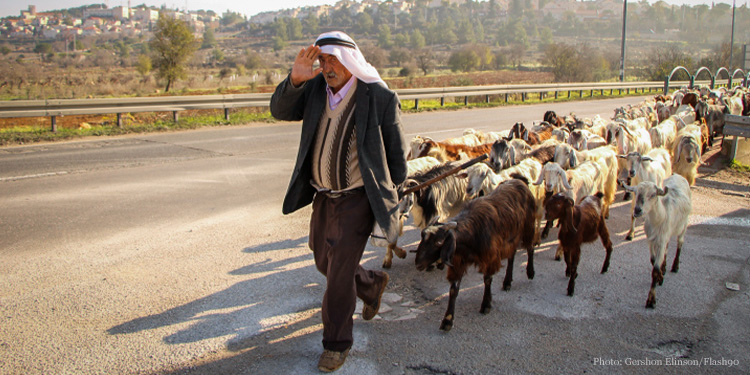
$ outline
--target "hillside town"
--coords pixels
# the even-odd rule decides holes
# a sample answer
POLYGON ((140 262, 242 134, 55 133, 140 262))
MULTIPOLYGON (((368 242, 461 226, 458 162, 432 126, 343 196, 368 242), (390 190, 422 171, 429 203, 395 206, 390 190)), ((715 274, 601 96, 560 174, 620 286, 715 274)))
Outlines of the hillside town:
MULTIPOLYGON (((4 39, 70 40, 78 36, 112 35, 116 36, 133 37, 149 31, 160 14, 187 22, 195 34, 202 34, 207 27, 216 27, 223 16, 230 12, 220 15, 210 11, 191 11, 175 9, 121 6, 109 8, 105 6, 84 9, 82 17, 65 16, 58 11, 48 12, 38 12, 35 5, 29 5, 27 9, 21 10, 19 16, 0 18, 0 35, 4 39)), ((287 17, 301 19, 309 16, 322 17, 343 10, 355 15, 369 9, 378 9, 386 5, 395 14, 408 13, 415 5, 415 1, 394 1, 386 3, 378 0, 364 0, 360 1, 342 0, 333 5, 309 6, 261 13, 247 17, 247 22, 261 25, 271 23, 277 19, 287 17)), ((618 0, 595 0, 591 1, 557 0, 549 1, 537 0, 528 5, 537 16, 560 20, 566 17, 571 17, 583 22, 594 19, 603 20, 619 20, 622 16, 622 2, 618 0)), ((488 12, 491 7, 498 7, 499 22, 507 17, 510 0, 475 2, 478 13, 488 12)), ((452 5, 461 5, 471 0, 431 0, 428 4, 428 8, 440 8, 448 3, 452 5)))

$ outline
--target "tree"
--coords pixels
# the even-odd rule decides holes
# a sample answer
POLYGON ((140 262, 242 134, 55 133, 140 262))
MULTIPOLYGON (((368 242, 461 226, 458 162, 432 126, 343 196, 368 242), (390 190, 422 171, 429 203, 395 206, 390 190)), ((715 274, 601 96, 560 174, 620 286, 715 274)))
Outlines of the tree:
POLYGON ((379 27, 378 46, 385 49, 390 48, 391 44, 391 29, 387 24, 383 24, 379 27))
POLYGON ((303 38, 303 26, 300 20, 296 18, 289 18, 287 22, 287 35, 290 40, 298 40, 303 38))
POLYGON ((203 37, 201 48, 202 49, 211 49, 215 47, 217 43, 215 37, 214 33, 212 28, 206 28, 204 32, 203 37))
POLYGON ((395 66, 401 67, 405 63, 409 62, 411 59, 411 54, 409 50, 404 48, 398 47, 400 48, 395 48, 391 50, 389 57, 390 61, 397 65, 395 66))
POLYGON ((171 18, 161 15, 156 24, 153 39, 149 42, 154 55, 153 62, 157 70, 157 77, 166 81, 165 92, 168 92, 174 82, 185 77, 186 73, 185 64, 197 49, 197 43, 186 22, 171 18))
POLYGON ((479 68, 481 64, 481 59, 476 53, 476 52, 470 49, 462 49, 462 50, 452 53, 448 60, 448 64, 452 71, 462 71, 467 72, 479 68))
POLYGON ((422 71, 426 76, 433 67, 434 63, 434 57, 430 49, 423 49, 422 52, 416 55, 416 61, 417 65, 422 71))
POLYGON ((318 18, 314 14, 310 13, 307 17, 304 18, 303 23, 303 31, 309 35, 314 35, 319 34, 319 28, 320 22, 318 18))
POLYGON ((419 50, 425 47, 426 42, 424 37, 422 34, 419 30, 420 29, 414 29, 411 34, 410 43, 412 49, 415 50, 419 50))
POLYGON ((152 63, 151 58, 147 55, 143 55, 143 54, 138 56, 138 60, 136 65, 136 69, 138 73, 142 75, 145 78, 151 71, 153 67, 152 68, 152 63))

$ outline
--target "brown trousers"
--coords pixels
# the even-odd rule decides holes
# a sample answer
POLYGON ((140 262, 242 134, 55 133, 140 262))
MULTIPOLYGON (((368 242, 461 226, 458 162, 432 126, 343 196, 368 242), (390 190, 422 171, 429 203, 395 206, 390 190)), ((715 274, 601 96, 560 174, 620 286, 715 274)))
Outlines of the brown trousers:
POLYGON ((323 347, 328 350, 343 351, 351 347, 353 342, 353 317, 357 296, 366 303, 372 303, 377 298, 383 273, 379 271, 366 270, 359 264, 374 224, 374 217, 364 188, 356 192, 334 198, 321 193, 316 194, 313 204, 313 211, 310 224, 309 246, 313 250, 316 267, 328 279, 322 306, 323 336, 323 347))

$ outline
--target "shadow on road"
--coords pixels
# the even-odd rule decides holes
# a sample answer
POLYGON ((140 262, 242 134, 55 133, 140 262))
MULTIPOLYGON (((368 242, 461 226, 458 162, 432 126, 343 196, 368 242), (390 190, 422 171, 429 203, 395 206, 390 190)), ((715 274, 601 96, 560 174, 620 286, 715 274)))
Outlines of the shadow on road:
MULTIPOLYGON (((171 326, 177 327, 177 331, 163 338, 164 343, 175 344, 196 342, 208 339, 230 336, 227 346, 238 348, 248 347, 240 342, 233 342, 234 338, 254 336, 260 330, 276 324, 278 311, 304 311, 318 307, 323 288, 315 283, 309 283, 317 272, 312 261, 312 255, 305 254, 276 261, 269 260, 252 264, 230 272, 229 275, 246 275, 259 277, 250 277, 223 290, 159 313, 138 318, 115 326, 107 330, 110 335, 129 334, 171 326), (290 291, 286 296, 279 293, 287 284, 290 291)), ((274 252, 287 251, 307 242, 307 236, 293 240, 287 240, 244 249, 244 253, 260 254, 274 252)))

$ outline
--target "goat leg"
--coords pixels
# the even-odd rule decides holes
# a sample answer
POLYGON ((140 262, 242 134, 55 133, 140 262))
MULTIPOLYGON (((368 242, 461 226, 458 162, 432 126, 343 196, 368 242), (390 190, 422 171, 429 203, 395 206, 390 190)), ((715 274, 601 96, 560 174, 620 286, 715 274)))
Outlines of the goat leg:
POLYGON ((481 314, 487 314, 491 311, 492 305, 491 307, 492 297, 491 289, 492 279, 493 279, 492 275, 484 275, 484 284, 485 286, 483 299, 480 311, 481 314))
POLYGON ((440 326, 440 329, 446 331, 450 331, 453 325, 455 306, 456 299, 459 291, 460 285, 460 280, 451 283, 449 297, 449 302, 447 310, 443 320, 440 326))
POLYGON ((393 251, 390 243, 386 249, 386 254, 383 261, 382 268, 389 269, 390 269, 392 265, 393 251))
POLYGON ((527 270, 527 277, 530 281, 531 280, 535 277, 534 263, 533 258, 534 260, 534 250, 533 246, 531 246, 527 248, 527 257, 528 259, 526 272, 527 270))
POLYGON ((655 288, 656 284, 660 282, 660 278, 663 282, 663 276, 659 268, 656 265, 652 270, 652 281, 650 289, 645 307, 653 309, 655 306, 655 288))
POLYGON ((546 239, 548 236, 550 230, 553 225, 553 220, 547 220, 544 228, 541 234, 541 239, 546 239))
POLYGON ((678 272, 679 268, 679 259, 681 251, 682 243, 683 242, 678 240, 678 244, 675 257, 673 261, 671 272, 676 273, 678 272))
POLYGON ((507 261, 507 265, 505 277, 503 283, 503 290, 505 291, 509 291, 511 287, 512 279, 513 267, 515 254, 515 250, 512 255, 509 257, 507 261))
POLYGON ((611 254, 613 250, 612 243, 609 236, 608 229, 606 226, 604 219, 601 219, 599 227, 599 235, 602 243, 606 250, 606 255, 601 271, 602 274, 607 272, 609 267, 611 254))
POLYGON ((627 235, 626 236, 625 240, 630 241, 632 241, 634 233, 635 220, 635 216, 631 215, 631 224, 630 229, 627 235))
POLYGON ((406 258, 406 252, 400 247, 395 244, 393 244, 393 251, 397 257, 401 258, 402 259, 406 258))
POLYGON ((580 258, 580 247, 578 247, 571 252, 571 259, 572 263, 571 265, 570 276, 567 293, 568 296, 573 296, 575 287, 575 280, 577 277, 577 268, 580 258))

